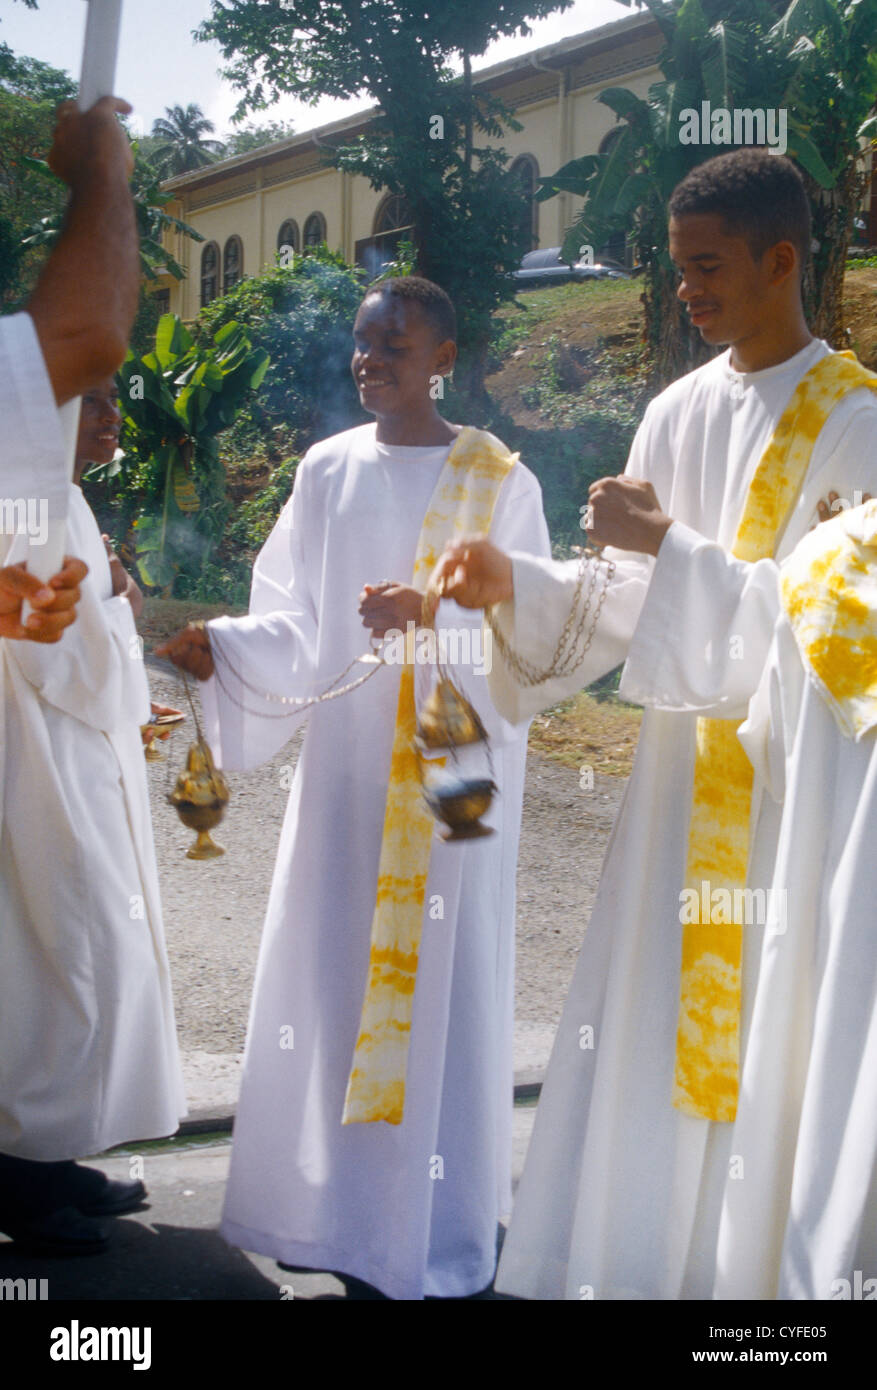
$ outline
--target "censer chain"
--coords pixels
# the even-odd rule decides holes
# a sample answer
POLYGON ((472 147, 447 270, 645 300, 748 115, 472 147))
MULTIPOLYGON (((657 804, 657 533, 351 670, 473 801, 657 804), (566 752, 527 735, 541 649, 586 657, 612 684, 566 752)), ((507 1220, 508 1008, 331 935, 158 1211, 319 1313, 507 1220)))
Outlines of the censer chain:
POLYGON ((512 650, 497 624, 493 607, 485 609, 486 621, 500 654, 516 680, 523 686, 534 686, 570 674, 580 667, 592 643, 608 589, 615 572, 615 562, 604 557, 600 550, 585 546, 582 552, 572 604, 551 661, 547 667, 542 670, 512 650), (585 631, 597 582, 598 569, 605 564, 604 579, 589 628, 585 631), (577 625, 573 628, 588 572, 590 572, 590 581, 577 625))
POLYGON ((303 711, 320 703, 339 698, 365 684, 386 663, 380 655, 375 655, 374 662, 364 676, 339 687, 339 683, 363 658, 357 655, 348 665, 319 695, 305 698, 286 696, 260 689, 249 682, 230 661, 215 633, 210 633, 211 648, 214 658, 214 672, 218 685, 227 698, 244 713, 254 718, 273 719, 289 718, 293 711, 303 711), (220 675, 220 665, 224 665, 241 685, 259 698, 292 707, 275 714, 249 708, 232 694, 220 675))
MULTIPOLYGON (((200 745, 206 746, 196 706, 186 672, 178 667, 176 673, 182 682, 188 704, 196 730, 197 740, 200 745)), ((165 795, 167 796, 173 777, 173 763, 169 754, 165 760, 165 795)))

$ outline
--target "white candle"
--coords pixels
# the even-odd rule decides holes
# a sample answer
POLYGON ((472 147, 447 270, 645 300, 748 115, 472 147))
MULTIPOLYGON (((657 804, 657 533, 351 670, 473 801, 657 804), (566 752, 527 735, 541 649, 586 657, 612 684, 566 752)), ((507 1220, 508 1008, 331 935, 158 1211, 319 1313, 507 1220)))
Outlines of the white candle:
POLYGON ((87 0, 88 11, 81 69, 78 103, 81 110, 87 110, 102 97, 113 94, 118 46, 122 0, 87 0))

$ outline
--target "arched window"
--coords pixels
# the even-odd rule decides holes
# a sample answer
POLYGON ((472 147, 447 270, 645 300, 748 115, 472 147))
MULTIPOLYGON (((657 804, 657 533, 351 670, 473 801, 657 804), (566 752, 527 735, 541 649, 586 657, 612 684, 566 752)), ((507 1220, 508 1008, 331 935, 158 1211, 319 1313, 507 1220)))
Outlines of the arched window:
POLYGON ((538 162, 533 156, 526 154, 514 159, 509 172, 518 178, 521 186, 523 200, 521 212, 521 233, 527 242, 526 251, 532 250, 538 245, 539 237, 538 214, 538 205, 535 200, 535 196, 539 174, 538 162))
POLYGON ((307 219, 304 225, 304 249, 308 249, 319 245, 327 241, 327 226, 325 216, 320 212, 314 212, 307 219))
POLYGON ((204 307, 217 297, 219 292, 218 278, 219 258, 219 248, 215 242, 210 242, 203 248, 201 256, 201 306, 204 307))
POLYGON ((374 236, 413 228, 413 219, 405 199, 401 195, 391 194, 384 199, 379 206, 375 215, 373 231, 374 236))
POLYGON ((243 272, 243 252, 241 240, 238 236, 232 236, 226 241, 223 256, 223 293, 227 292, 241 280, 243 272))
POLYGON ((278 251, 284 246, 290 246, 297 254, 300 250, 300 236, 298 224, 294 219, 285 220, 280 228, 277 239, 277 247, 278 251))
POLYGON ((622 126, 618 124, 606 133, 602 138, 598 147, 598 153, 601 155, 608 153, 620 137, 622 133, 622 126))

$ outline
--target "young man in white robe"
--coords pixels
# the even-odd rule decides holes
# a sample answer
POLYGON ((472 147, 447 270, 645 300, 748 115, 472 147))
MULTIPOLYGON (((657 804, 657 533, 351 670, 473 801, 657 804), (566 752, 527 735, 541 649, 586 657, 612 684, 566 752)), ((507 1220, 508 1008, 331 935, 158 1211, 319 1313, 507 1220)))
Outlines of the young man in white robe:
MULTIPOLYGON (((84 562, 77 621, 56 646, 9 640, 22 634, 8 630, 0 643, 0 755, 0 1230, 40 1252, 82 1254, 103 1249, 109 1234, 98 1218, 138 1206, 146 1193, 142 1182, 118 1183, 75 1160, 118 1143, 171 1134, 184 1108, 163 942, 139 725, 148 715, 148 697, 140 647, 127 599, 114 596, 104 544, 78 488, 64 479, 64 451, 55 406, 87 390, 120 363, 137 302, 139 270, 137 233, 128 183, 132 155, 114 114, 131 108, 107 98, 89 112, 62 111, 50 161, 73 190, 65 229, 27 308, 0 336, 20 410, 3 420, 19 451, 31 440, 41 480, 68 494, 67 548, 84 562)), ((0 536, 0 560, 13 565, 23 536, 0 536)))
MULTIPOLYGON (((767 561, 753 567, 705 544, 702 559, 720 579, 729 607, 727 620, 764 670, 738 735, 765 795, 781 808, 774 870, 764 889, 763 931, 733 1138, 734 1180, 726 1182, 718 1231, 715 1296, 732 1299, 872 1299, 877 1297, 877 942, 874 930, 875 858, 873 836, 877 807, 877 502, 870 501, 821 524, 803 538, 778 570, 767 561), (770 607, 779 612, 772 630, 764 615, 770 607)), ((719 704, 737 685, 733 658, 726 655, 702 669, 694 696, 702 707, 719 704)), ((676 684, 686 684, 685 655, 675 644, 666 658, 665 675, 676 684)), ((700 626, 699 615, 684 607, 679 619, 700 626)))
MULTIPOLYGON (((798 289, 810 239, 809 208, 801 181, 790 163, 761 151, 741 151, 702 164, 678 187, 670 203, 670 252, 682 276, 678 292, 707 342, 731 349, 668 388, 648 407, 623 478, 602 480, 591 488, 590 535, 617 564, 590 650, 575 676, 522 689, 497 652, 489 684, 497 706, 508 719, 526 718, 627 659, 620 694, 647 706, 635 760, 546 1076, 534 1133, 497 1279, 497 1288, 533 1299, 752 1297, 720 1235, 729 1192, 738 1181, 754 1203, 769 1190, 773 1173, 743 1164, 733 1116, 745 1113, 747 1068, 766 922, 741 922, 738 909, 772 884, 781 811, 749 771, 734 732, 761 677, 778 606, 777 566, 825 510, 829 492, 854 501, 877 483, 875 378, 809 335, 798 289), (732 893, 735 921, 728 923, 709 898, 702 922, 690 912, 691 890, 705 883, 732 893), (741 625, 737 568, 728 551, 745 560, 746 626, 741 625), (726 762, 709 764, 715 738, 726 762)), ((514 649, 540 667, 547 666, 573 598, 574 572, 521 554, 500 556, 487 541, 454 548, 439 565, 447 594, 466 604, 498 604, 494 618, 514 649)), ((775 1297, 782 1284, 775 1262, 759 1283, 775 1297)), ((770 999, 760 1004, 770 1046, 770 999)))
MULTIPOLYGON (((411 666, 387 665, 362 688, 312 709, 283 827, 257 973, 222 1231, 231 1242, 298 1267, 330 1270, 398 1299, 469 1296, 489 1286, 495 1269, 497 1221, 510 1205, 515 878, 527 729, 510 727, 493 709, 479 652, 477 623, 451 605, 438 612, 439 631, 460 639, 447 667, 489 731, 498 794, 486 819, 493 836, 450 844, 437 837, 422 802, 412 750, 411 666), (387 936, 388 914, 405 928, 387 936)), ((550 553, 538 483, 491 434, 447 424, 434 403, 456 356, 454 308, 439 287, 414 277, 378 284, 366 297, 355 322, 352 368, 363 405, 377 420, 315 445, 298 466, 294 492, 255 565, 249 618, 213 620, 206 634, 188 630, 162 650, 198 676, 216 675, 202 690, 209 735, 224 769, 254 766, 285 746, 294 722, 259 692, 303 698, 326 688, 373 639, 387 634, 399 661, 420 617, 425 582, 447 538, 464 530, 478 491, 494 539, 542 556, 550 553)), ((416 665, 418 705, 431 688, 436 667, 416 665)))

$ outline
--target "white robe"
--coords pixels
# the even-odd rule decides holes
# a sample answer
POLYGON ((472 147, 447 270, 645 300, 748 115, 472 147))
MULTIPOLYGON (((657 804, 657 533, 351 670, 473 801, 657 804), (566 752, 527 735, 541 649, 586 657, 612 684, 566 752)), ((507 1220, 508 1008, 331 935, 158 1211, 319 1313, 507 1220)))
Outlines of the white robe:
MULTIPOLYGON (((498 708, 508 718, 530 717, 546 702, 589 682, 628 655, 620 693, 647 706, 632 774, 606 856, 599 889, 552 1053, 534 1132, 497 1278, 498 1289, 533 1298, 697 1298, 750 1296, 730 1265, 717 1269, 720 1219, 736 1150, 735 1127, 687 1116, 670 1105, 678 1008, 681 940, 680 893, 684 884, 697 714, 742 719, 763 671, 779 606, 776 564, 767 560, 746 568, 747 602, 741 606, 738 565, 724 552, 729 551, 753 473, 797 381, 828 347, 816 341, 783 364, 752 374, 733 372, 727 353, 674 384, 650 405, 633 447, 628 472, 652 481, 663 509, 676 519, 654 562, 623 555, 592 649, 577 676, 546 691, 519 689, 497 657, 489 684, 498 708)), ((877 463, 873 451, 877 405, 871 393, 859 389, 838 404, 815 444, 808 473, 777 553, 782 559, 815 519, 817 501, 833 489, 853 503, 856 491, 877 492, 877 463)), ((515 602, 499 609, 499 621, 525 656, 545 662, 570 605, 572 570, 521 557, 514 557, 515 602)), ((748 885, 767 889, 772 879, 781 811, 755 778, 748 885)), ((742 1052, 746 1059, 756 1003, 763 927, 744 930, 742 1052)), ((746 1188, 770 1179, 746 1168, 746 1188)), ((764 1008, 765 1047, 771 1046, 771 1014, 764 1008)), ((776 1292, 776 1266, 766 1279, 776 1292)))
POLYGON ((877 739, 874 728, 857 742, 844 736, 817 685, 807 674, 785 614, 778 621, 765 672, 739 735, 762 782, 783 807, 772 892, 785 895, 788 930, 765 937, 743 1082, 744 1103, 735 1124, 734 1147, 746 1160, 746 1181, 727 1184, 720 1227, 716 1285, 718 1296, 802 1299, 861 1298, 863 1281, 873 1280, 865 1295, 873 1298, 877 1289, 877 937, 873 907, 877 896, 877 856, 873 847, 877 814, 877 739))
MULTIPOLYGON (((231 1242, 292 1264, 345 1272, 399 1299, 467 1295, 488 1285, 494 1272, 497 1218, 510 1208, 515 881, 527 732, 504 723, 492 709, 485 676, 467 665, 452 668, 489 729, 499 793, 486 820, 497 829, 493 837, 456 845, 433 840, 415 996, 403 1123, 340 1124, 363 1001, 399 683, 399 668, 382 669, 365 687, 311 711, 282 832, 256 977, 222 1230, 231 1242)), ((325 687, 369 642, 356 609, 361 588, 385 578, 410 583, 419 533, 447 451, 378 447, 370 424, 314 446, 299 466, 293 494, 256 564, 250 618, 217 620, 209 625, 235 669, 257 688, 300 696, 325 687)), ((225 769, 251 766, 275 753, 288 739, 293 721, 243 718, 234 700, 260 705, 219 660, 219 676, 202 687, 208 735, 225 769)), ((549 553, 538 483, 519 463, 500 488, 491 533, 499 545, 549 553)), ((480 616, 446 603, 439 608, 438 627, 480 631, 480 616)), ((429 684, 429 667, 417 668, 416 685, 422 696, 429 684)))
MULTIPOLYGON (((160 1137, 174 1132, 185 1107, 164 941, 146 776, 139 727, 149 716, 149 697, 139 640, 127 599, 113 596, 108 561, 96 522, 78 487, 70 483, 67 550, 89 565, 75 622, 55 645, 0 640, 0 705, 5 753, 0 840, 0 1152, 36 1160, 76 1159, 126 1141, 160 1137)), ((2 537, 2 551, 16 559, 21 538, 2 537)))
MULTIPOLYGON (((33 520, 45 519, 51 503, 53 513, 57 513, 59 500, 65 501, 69 471, 58 409, 33 322, 27 313, 0 317, 0 420, 3 424, 0 439, 0 500, 10 505, 10 516, 15 516, 15 507, 28 502, 38 507, 33 520)), ((3 778, 5 740, 3 736, 2 705, 0 700, 0 786, 3 778)), ((0 545, 9 546, 10 534, 0 535, 0 545)))

